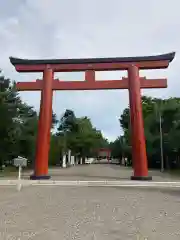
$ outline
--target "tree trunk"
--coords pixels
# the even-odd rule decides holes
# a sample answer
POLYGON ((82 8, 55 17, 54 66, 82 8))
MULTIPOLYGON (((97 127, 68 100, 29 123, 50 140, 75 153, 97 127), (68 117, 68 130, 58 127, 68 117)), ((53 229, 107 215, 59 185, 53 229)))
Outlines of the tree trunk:
POLYGON ((169 155, 165 156, 166 162, 166 169, 169 170, 170 168, 169 161, 169 157, 167 156, 169 155))
POLYGON ((177 167, 180 168, 180 156, 178 154, 177 157, 177 167))

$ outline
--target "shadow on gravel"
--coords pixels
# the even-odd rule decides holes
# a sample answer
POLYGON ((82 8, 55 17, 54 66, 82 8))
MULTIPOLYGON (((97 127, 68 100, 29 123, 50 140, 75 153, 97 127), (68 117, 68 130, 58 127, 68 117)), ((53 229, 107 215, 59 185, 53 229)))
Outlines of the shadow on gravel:
POLYGON ((131 171, 134 169, 131 167, 127 167, 117 164, 107 164, 106 167, 109 167, 113 169, 114 170, 120 170, 131 171))
MULTIPOLYGON (((105 176, 90 175, 86 174, 74 174, 70 173, 68 174, 66 173, 62 174, 64 173, 58 174, 52 173, 51 176, 54 177, 69 177, 69 178, 73 177, 77 177, 76 181, 77 180, 80 180, 77 178, 89 178, 94 179, 109 180, 130 180, 130 177, 132 176, 126 177, 121 177, 105 176)), ((70 178, 69 180, 71 180, 70 178)))
POLYGON ((180 202, 180 189, 178 188, 165 189, 159 188, 151 188, 147 187, 149 188, 143 187, 122 187, 110 186, 111 189, 115 189, 119 191, 122 191, 123 188, 123 191, 127 191, 128 194, 131 190, 132 193, 133 191, 137 193, 137 191, 141 192, 154 193, 154 192, 166 195, 166 196, 169 195, 176 197, 178 197, 178 202, 180 202))
POLYGON ((96 164, 101 165, 111 164, 107 162, 95 162, 90 165, 96 164))
POLYGON ((178 197, 178 202, 180 202, 180 189, 178 188, 176 189, 168 189, 170 190, 166 189, 164 189, 162 190, 161 188, 161 193, 166 194, 168 194, 172 196, 178 197))
MULTIPOLYGON (((172 175, 167 172, 160 172, 160 170, 154 169, 149 169, 149 175, 154 176, 152 177, 157 177, 166 178, 171 179, 169 180, 174 179, 180 179, 180 177, 178 178, 178 176, 176 175, 172 175)), ((129 171, 129 172, 133 171, 133 168, 131 167, 127 167, 117 164, 108 164, 104 166, 109 167, 114 170, 119 171, 119 170, 124 171, 129 171)))

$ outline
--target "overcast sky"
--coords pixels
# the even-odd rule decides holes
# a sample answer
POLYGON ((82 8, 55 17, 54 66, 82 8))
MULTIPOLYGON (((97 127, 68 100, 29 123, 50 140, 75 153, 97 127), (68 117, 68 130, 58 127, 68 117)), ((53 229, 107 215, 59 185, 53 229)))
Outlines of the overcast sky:
MULTIPOLYGON (((135 1, 131 0, 43 0, 0 0, 0 67, 5 75, 17 81, 32 81, 40 77, 37 73, 35 74, 16 73, 9 61, 9 56, 13 56, 23 58, 75 58, 98 57, 116 57, 160 54, 169 52, 176 51, 176 57, 167 70, 146 71, 142 71, 140 76, 155 77, 168 77, 168 89, 163 89, 149 90, 143 91, 143 94, 159 97, 166 97, 175 96, 179 97, 180 93, 180 58, 179 54, 180 46, 180 0, 153 0, 149 1, 139 0, 135 1)), ((59 117, 66 108, 74 110, 77 116, 89 116, 96 127, 101 130, 105 136, 111 140, 115 139, 120 133, 120 131, 118 119, 124 108, 128 106, 128 90, 108 91, 68 92, 54 92, 53 101, 53 109, 59 117)), ((22 99, 39 110, 40 92, 21 92, 22 99)), ((126 75, 126 72, 99 72, 95 75, 97 79, 118 79, 126 75)), ((84 73, 59 73, 55 76, 67 80, 83 80, 84 73)))

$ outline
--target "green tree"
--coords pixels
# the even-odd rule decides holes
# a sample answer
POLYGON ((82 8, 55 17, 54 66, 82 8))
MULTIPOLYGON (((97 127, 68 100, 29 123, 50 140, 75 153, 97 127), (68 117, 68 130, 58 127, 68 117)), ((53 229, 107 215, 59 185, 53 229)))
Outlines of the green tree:
MULTIPOLYGON (((155 167, 160 165, 160 115, 162 120, 163 145, 163 149, 165 161, 165 168, 173 167, 173 164, 180 166, 179 161, 180 145, 178 139, 180 136, 180 99, 178 98, 161 99, 142 96, 142 105, 144 122, 146 142, 147 151, 149 164, 150 166, 155 167)), ((130 126, 129 107, 124 110, 122 116, 121 114, 120 120, 121 126, 124 131, 124 136, 128 145, 131 145, 130 136, 130 126)))
POLYGON ((61 148, 66 149, 64 150, 66 153, 67 149, 71 149, 71 150, 74 155, 78 155, 82 157, 92 156, 97 155, 97 150, 100 148, 107 146, 108 144, 107 140, 103 138, 102 133, 95 128, 93 126, 90 119, 86 117, 77 118, 72 110, 66 110, 61 119, 60 120, 58 129, 57 134, 59 137, 60 142, 61 140, 61 148))
POLYGON ((19 114, 19 110, 21 105, 21 101, 16 91, 14 83, 11 83, 10 79, 6 79, 5 77, 1 75, 0 78, 0 112, 1 116, 0 121, 0 150, 1 148, 0 155, 0 163, 2 166, 2 163, 10 158, 13 154, 15 150, 15 144, 17 140, 16 128, 18 124, 17 125, 17 121, 19 114))
MULTIPOLYGON (((0 166, 4 163, 8 162, 19 155, 27 157, 31 162, 34 160, 36 139, 38 123, 38 116, 35 110, 30 106, 22 102, 16 90, 15 83, 6 78, 2 75, 0 75, 0 112, 1 116, 0 121, 0 166)), ((57 117, 53 112, 52 119, 52 129, 57 123, 57 117)))

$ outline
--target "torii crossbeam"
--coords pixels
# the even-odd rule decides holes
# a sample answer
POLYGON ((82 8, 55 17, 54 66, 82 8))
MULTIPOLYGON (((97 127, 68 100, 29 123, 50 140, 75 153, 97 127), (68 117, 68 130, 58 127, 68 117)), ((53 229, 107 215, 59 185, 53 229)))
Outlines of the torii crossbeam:
POLYGON ((149 79, 139 77, 139 70, 144 69, 154 69, 167 68, 170 62, 174 59, 175 52, 155 56, 139 57, 105 58, 77 59, 59 59, 37 60, 29 60, 10 57, 10 61, 15 67, 18 72, 43 72, 43 80, 36 80, 33 82, 18 82, 16 85, 18 91, 41 91, 41 96, 40 113, 38 127, 38 132, 36 149, 35 166, 34 173, 31 179, 49 179, 48 170, 48 159, 50 140, 50 135, 52 111, 52 96, 54 90, 94 90, 127 89, 129 90, 130 112, 131 124, 132 146, 132 155, 134 174, 131 178, 133 180, 149 180, 153 178, 148 175, 148 170, 146 150, 142 111, 140 88, 167 88, 167 79, 149 79), (123 78, 120 80, 110 80, 96 81, 95 76, 95 71, 111 71, 114 70, 128 70, 128 78, 123 78), (85 81, 66 81, 54 79, 54 72, 75 72, 78 71, 85 71, 85 81))

